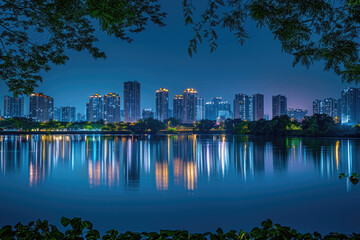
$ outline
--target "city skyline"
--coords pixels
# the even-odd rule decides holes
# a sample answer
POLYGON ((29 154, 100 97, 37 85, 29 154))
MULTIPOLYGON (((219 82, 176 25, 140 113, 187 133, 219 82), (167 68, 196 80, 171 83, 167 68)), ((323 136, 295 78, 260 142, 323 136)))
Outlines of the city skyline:
MULTIPOLYGON (((235 40, 232 35, 223 30, 219 31, 219 46, 215 53, 210 54, 206 43, 200 46, 197 54, 190 58, 187 52, 187 45, 192 36, 191 30, 185 26, 183 17, 181 3, 178 4, 164 4, 164 10, 170 14, 166 21, 168 27, 162 28, 150 25, 144 33, 134 35, 134 42, 129 44, 108 36, 104 33, 97 31, 100 40, 98 44, 107 54, 108 58, 104 60, 94 60, 86 53, 70 53, 70 61, 65 66, 55 66, 49 73, 43 73, 44 81, 35 91, 45 93, 57 99, 56 106, 75 106, 81 113, 85 114, 85 108, 81 103, 87 101, 89 96, 96 92, 107 93, 112 92, 123 93, 123 82, 136 80, 142 83, 143 94, 141 102, 142 108, 150 108, 155 109, 155 102, 153 98, 153 92, 160 88, 167 88, 172 93, 182 93, 183 89, 188 88, 198 89, 200 96, 209 99, 220 95, 229 102, 233 101, 232 96, 239 93, 250 94, 258 92, 265 96, 265 114, 271 114, 271 96, 279 94, 290 96, 288 105, 294 108, 307 109, 311 115, 313 99, 340 98, 340 91, 346 87, 355 85, 344 84, 338 76, 333 73, 324 71, 322 64, 315 64, 308 69, 303 66, 292 67, 292 56, 282 53, 279 42, 273 39, 273 35, 265 29, 259 30, 251 21, 248 26, 250 38, 242 48, 235 40), (226 99, 226 95, 232 97, 226 99)), ((4 82, 0 82, 0 96, 8 95, 8 88, 4 82)), ((3 106, 3 99, 0 97, 0 105, 3 106)))
MULTIPOLYGON (((22 117, 27 117, 39 122, 45 122, 51 120, 66 122, 86 121, 95 122, 102 120, 109 123, 122 122, 135 122, 140 119, 153 118, 163 121, 172 117, 179 120, 184 123, 193 123, 202 119, 215 120, 219 122, 229 118, 232 119, 241 119, 247 121, 257 121, 261 119, 269 120, 269 114, 264 114, 264 95, 259 93, 250 95, 246 95, 241 93, 235 94, 232 105, 221 97, 213 97, 208 101, 204 98, 197 95, 198 91, 196 89, 188 88, 183 91, 183 95, 175 95, 172 101, 172 109, 169 97, 169 89, 161 88, 155 91, 154 96, 156 103, 156 109, 146 108, 141 107, 140 103, 141 95, 141 83, 134 81, 124 82, 123 109, 121 109, 121 95, 111 92, 102 96, 99 92, 89 96, 89 100, 86 104, 86 115, 76 111, 76 107, 70 106, 55 107, 55 99, 42 93, 34 93, 30 95, 29 115, 24 114, 24 98, 4 96, 4 112, 0 116, 5 118, 22 117)), ((337 122, 344 124, 360 124, 360 88, 353 88, 349 87, 342 90, 340 99, 328 98, 322 100, 316 99, 313 102, 313 114, 326 114, 331 117, 337 122)), ((296 120, 301 122, 304 117, 311 115, 307 109, 301 109, 292 107, 287 105, 288 97, 283 95, 272 96, 272 103, 273 116, 287 115, 296 120)))

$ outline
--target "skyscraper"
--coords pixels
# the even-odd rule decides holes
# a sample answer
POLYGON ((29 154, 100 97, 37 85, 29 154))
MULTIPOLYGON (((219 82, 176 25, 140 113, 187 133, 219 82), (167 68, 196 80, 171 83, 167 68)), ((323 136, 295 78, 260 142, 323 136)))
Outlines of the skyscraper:
POLYGON ((234 106, 234 118, 237 119, 241 119, 245 121, 252 121, 253 119, 253 107, 252 98, 247 95, 241 93, 235 95, 234 103, 233 108, 234 106))
POLYGON ((321 100, 320 100, 316 99, 318 100, 313 101, 313 114, 321 114, 322 110, 321 109, 321 104, 322 106, 321 100))
POLYGON ((156 91, 156 119, 162 121, 162 123, 165 119, 169 118, 169 93, 168 89, 162 88, 160 88, 160 89, 156 91))
POLYGON ((260 94, 254 94, 253 97, 253 120, 256 121, 261 120, 259 119, 264 119, 264 95, 260 94))
POLYGON ((124 122, 135 122, 140 119, 140 83, 136 81, 129 81, 124 83, 124 122))
POLYGON ((110 93, 104 96, 104 120, 109 123, 119 122, 121 121, 120 116, 120 97, 118 94, 112 93, 110 93))
POLYGON ((30 116, 33 120, 34 121, 41 122, 45 122, 50 120, 53 119, 54 109, 54 99, 51 97, 47 96, 42 93, 34 93, 30 95, 30 116))
POLYGON ((322 106, 322 113, 326 114, 331 117, 334 118, 339 117, 339 111, 338 106, 339 108, 338 100, 331 98, 326 98, 328 99, 324 99, 322 106))
POLYGON ((68 107, 62 107, 61 110, 61 116, 62 122, 76 122, 76 108, 71 106, 66 106, 68 107))
POLYGON ((205 107, 205 118, 211 120, 218 120, 219 117, 222 117, 222 119, 227 118, 232 115, 230 108, 229 110, 230 103, 229 105, 227 101, 223 101, 222 97, 213 97, 210 102, 206 102, 205 107))
POLYGON ((205 119, 212 120, 216 120, 217 118, 217 110, 215 106, 215 103, 212 101, 208 101, 210 102, 206 102, 205 107, 205 119))
POLYGON ((4 118, 10 118, 19 117, 23 117, 24 115, 24 98, 22 97, 13 97, 5 96, 4 99, 4 118))
POLYGON ((89 97, 89 103, 87 103, 86 107, 87 107, 86 111, 87 115, 87 121, 94 122, 96 122, 102 119, 103 119, 103 99, 101 95, 99 94, 94 94, 89 97))
POLYGON ((175 95, 175 97, 173 99, 173 117, 178 120, 181 121, 183 121, 184 109, 184 96, 182 95, 175 95))
POLYGON ((54 115, 53 120, 60 121, 62 120, 61 115, 61 108, 57 107, 54 107, 54 115))
POLYGON ((205 98, 201 97, 197 97, 196 114, 196 120, 199 121, 205 119, 205 98))
POLYGON ((299 122, 301 122, 305 117, 306 116, 308 115, 308 111, 307 110, 297 109, 289 108, 288 111, 288 116, 292 119, 294 119, 298 121, 299 122))
POLYGON ((360 89, 358 88, 353 88, 349 87, 345 89, 344 89, 341 94, 341 113, 342 111, 341 118, 341 123, 344 124, 359 124, 360 122, 360 89))
POLYGON ((148 109, 143 109, 142 112, 142 119, 154 118, 154 113, 152 109, 150 108, 146 108, 148 109))
POLYGON ((183 123, 192 123, 196 121, 196 113, 197 95, 197 91, 191 88, 189 88, 184 90, 184 110, 183 123))
POLYGON ((81 122, 85 121, 85 118, 84 114, 80 113, 77 113, 77 122, 81 122))
POLYGON ((218 108, 217 121, 220 122, 229 118, 232 118, 231 106, 227 101, 223 101, 218 103, 218 108))
POLYGON ((273 118, 277 116, 287 115, 287 99, 285 96, 281 95, 276 95, 278 96, 272 96, 272 110, 273 118))
POLYGON ((331 98, 326 98, 328 99, 321 100, 317 100, 313 101, 313 114, 326 114, 331 117, 338 120, 341 118, 341 107, 340 100, 331 98))

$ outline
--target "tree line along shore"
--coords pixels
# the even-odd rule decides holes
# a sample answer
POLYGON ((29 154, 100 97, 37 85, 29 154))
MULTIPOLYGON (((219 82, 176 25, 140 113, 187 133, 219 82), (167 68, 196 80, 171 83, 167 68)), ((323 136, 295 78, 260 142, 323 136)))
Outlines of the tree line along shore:
POLYGON ((67 133, 97 133, 120 134, 191 134, 195 133, 202 134, 227 134, 246 135, 276 137, 285 136, 324 137, 360 137, 360 125, 343 125, 334 122, 332 118, 325 114, 315 114, 315 115, 307 117, 301 122, 291 119, 286 115, 276 117, 271 120, 267 120, 261 119, 257 121, 243 121, 240 119, 227 119, 219 123, 212 120, 203 120, 189 124, 183 124, 178 119, 170 118, 162 122, 152 118, 141 120, 134 123, 128 123, 122 122, 109 124, 103 121, 93 122, 60 122, 56 121, 42 122, 35 122, 30 119, 24 118, 19 118, 5 119, 0 121, 0 134, 18 134, 27 133, 31 134, 46 133, 56 134, 67 133))

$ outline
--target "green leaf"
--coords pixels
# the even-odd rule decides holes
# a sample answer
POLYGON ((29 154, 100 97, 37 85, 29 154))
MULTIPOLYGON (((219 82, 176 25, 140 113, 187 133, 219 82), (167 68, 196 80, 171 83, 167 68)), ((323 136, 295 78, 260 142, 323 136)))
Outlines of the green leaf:
POLYGON ((65 227, 67 227, 69 224, 71 220, 65 217, 62 217, 61 220, 61 224, 65 227))

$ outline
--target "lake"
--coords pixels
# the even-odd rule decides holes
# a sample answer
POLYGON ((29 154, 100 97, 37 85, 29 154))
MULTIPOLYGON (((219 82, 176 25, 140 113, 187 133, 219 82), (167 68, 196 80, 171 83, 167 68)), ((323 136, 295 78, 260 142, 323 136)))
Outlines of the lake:
POLYGON ((268 218, 278 223, 292 227, 302 232, 308 231, 353 233, 359 232, 360 220, 360 184, 354 187, 348 179, 338 179, 339 173, 360 172, 360 140, 346 139, 282 138, 273 139, 242 137, 227 135, 112 136, 102 135, 24 135, 18 136, 0 135, 0 226, 8 224, 13 225, 20 221, 24 223, 40 218, 58 224, 62 216, 71 217, 78 216, 93 222, 96 229, 102 231, 116 228, 122 231, 158 231, 162 229, 185 229, 194 232, 216 231, 218 227, 228 230, 250 230, 268 218))

